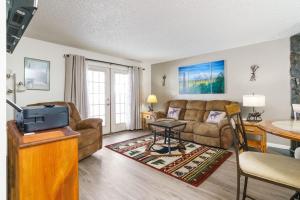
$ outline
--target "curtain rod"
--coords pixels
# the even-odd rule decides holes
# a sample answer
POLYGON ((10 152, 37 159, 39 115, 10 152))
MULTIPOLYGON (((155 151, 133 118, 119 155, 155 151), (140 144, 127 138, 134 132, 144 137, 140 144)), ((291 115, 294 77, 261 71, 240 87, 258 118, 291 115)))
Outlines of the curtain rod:
MULTIPOLYGON (((113 64, 126 67, 130 68, 134 67, 132 66, 121 64, 110 62, 98 60, 93 59, 85 58, 85 60, 97 62, 100 62, 108 64, 113 64)), ((64 54, 64 57, 69 57, 69 54, 64 54)), ((145 70, 145 68, 137 67, 140 68, 143 70, 145 70)))

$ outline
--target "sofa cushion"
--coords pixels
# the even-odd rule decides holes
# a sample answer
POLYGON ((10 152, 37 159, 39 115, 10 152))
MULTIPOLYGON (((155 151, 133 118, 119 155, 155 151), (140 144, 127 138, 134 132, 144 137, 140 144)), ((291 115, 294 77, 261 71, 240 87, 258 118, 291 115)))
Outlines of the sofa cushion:
POLYGON ((199 135, 211 137, 220 137, 219 133, 219 129, 220 129, 218 125, 219 124, 205 123, 196 123, 194 126, 193 130, 194 134, 199 135))
POLYGON ((203 121, 203 117, 205 112, 206 105, 206 101, 196 100, 189 100, 186 105, 186 110, 184 116, 184 120, 195 121, 203 121))
POLYGON ((210 100, 212 101, 207 101, 206 106, 206 111, 213 111, 211 110, 220 111, 225 111, 225 105, 231 104, 231 101, 223 100, 210 100))
POLYGON ((172 100, 170 101, 169 102, 169 107, 174 107, 184 109, 186 108, 187 100, 172 100))
POLYGON ((225 112, 219 111, 210 111, 210 112, 206 121, 208 123, 214 123, 218 124, 219 122, 225 118, 226 114, 225 112))
POLYGON ((225 111, 225 105, 228 105, 232 103, 231 101, 223 100, 210 100, 212 101, 207 101, 206 106, 206 111, 204 115, 203 120, 206 121, 208 116, 211 110, 212 111, 225 111))
POLYGON ((179 120, 179 121, 187 123, 186 124, 185 129, 184 128, 183 132, 193 132, 194 125, 198 122, 193 121, 179 120))
POLYGON ((194 134, 191 132, 181 132, 181 139, 188 141, 192 141, 193 143, 194 139, 194 134))
POLYGON ((199 115, 199 111, 197 110, 187 110, 185 111, 184 120, 191 121, 198 121, 199 116, 197 115, 199 115))
POLYGON ((206 106, 206 101, 196 100, 189 100, 186 105, 186 109, 189 110, 205 110, 206 106))
POLYGON ((199 135, 194 134, 193 137, 193 141, 199 144, 208 145, 208 146, 221 147, 220 144, 220 138, 209 137, 205 136, 199 135))
POLYGON ((169 107, 167 115, 167 118, 170 118, 178 120, 179 119, 180 111, 181 113, 181 108, 179 108, 169 107))
POLYGON ((168 102, 168 104, 166 112, 167 113, 169 107, 180 108, 181 108, 181 113, 180 111, 179 119, 183 120, 184 118, 185 113, 186 109, 187 100, 172 100, 168 102))

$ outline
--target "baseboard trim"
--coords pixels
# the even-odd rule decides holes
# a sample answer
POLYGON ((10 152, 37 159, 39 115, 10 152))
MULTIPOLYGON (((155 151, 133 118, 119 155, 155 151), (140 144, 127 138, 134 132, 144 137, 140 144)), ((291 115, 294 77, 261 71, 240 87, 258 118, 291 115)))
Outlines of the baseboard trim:
POLYGON ((290 146, 281 144, 271 143, 267 143, 267 147, 271 147, 276 148, 289 150, 290 148, 290 146))

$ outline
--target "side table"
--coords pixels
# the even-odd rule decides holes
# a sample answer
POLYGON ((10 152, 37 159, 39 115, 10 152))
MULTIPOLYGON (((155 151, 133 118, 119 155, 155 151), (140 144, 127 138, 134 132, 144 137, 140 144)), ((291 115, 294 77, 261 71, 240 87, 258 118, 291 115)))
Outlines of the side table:
POLYGON ((266 131, 263 130, 258 127, 259 122, 255 122, 243 121, 245 130, 248 136, 251 135, 255 138, 251 138, 247 137, 248 141, 248 146, 256 149, 264 153, 267 151, 267 136, 266 131))
POLYGON ((151 122, 153 113, 151 112, 141 112, 141 121, 142 129, 145 130, 149 130, 149 126, 148 123, 151 122))

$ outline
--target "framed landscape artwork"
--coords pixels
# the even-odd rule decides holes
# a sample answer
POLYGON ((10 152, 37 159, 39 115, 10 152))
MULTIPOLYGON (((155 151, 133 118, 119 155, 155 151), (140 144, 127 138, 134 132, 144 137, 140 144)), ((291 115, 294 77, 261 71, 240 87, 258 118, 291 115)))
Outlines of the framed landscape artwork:
POLYGON ((25 85, 28 90, 50 90, 50 61, 41 60, 37 59, 29 58, 25 57, 24 60, 25 69, 24 72, 24 79, 25 85))
POLYGON ((186 66, 179 67, 179 93, 182 94, 221 94, 225 92, 225 88, 224 65, 224 60, 219 60, 221 61, 217 61, 186 66))

